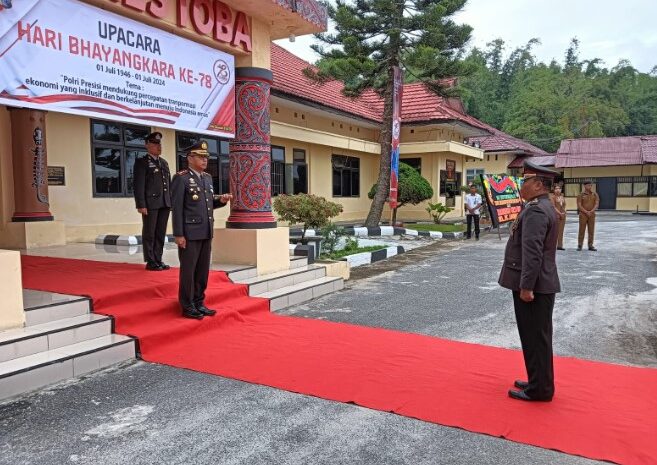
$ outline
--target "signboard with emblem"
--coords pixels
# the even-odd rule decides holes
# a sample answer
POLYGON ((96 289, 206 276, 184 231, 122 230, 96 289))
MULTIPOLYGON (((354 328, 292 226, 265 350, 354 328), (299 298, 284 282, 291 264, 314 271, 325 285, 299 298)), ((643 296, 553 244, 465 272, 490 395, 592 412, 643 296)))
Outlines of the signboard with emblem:
POLYGON ((4 8, 0 9, 0 104, 60 112, 137 124, 169 128, 214 136, 235 137, 235 79, 234 56, 191 41, 182 42, 178 36, 75 0, 15 0, 3 1, 4 8))
POLYGON ((501 224, 514 222, 518 216, 522 209, 523 203, 520 196, 521 179, 516 177, 505 175, 481 175, 481 179, 490 215, 492 226, 498 228, 501 224))
POLYGON ((48 182, 48 186, 65 186, 65 167, 61 166, 47 166, 48 182))

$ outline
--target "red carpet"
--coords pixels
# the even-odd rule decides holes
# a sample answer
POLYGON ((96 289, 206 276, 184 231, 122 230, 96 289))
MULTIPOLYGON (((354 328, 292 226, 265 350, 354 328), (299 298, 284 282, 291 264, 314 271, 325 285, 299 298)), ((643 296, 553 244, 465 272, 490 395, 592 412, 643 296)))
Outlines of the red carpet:
POLYGON ((230 283, 224 273, 211 273, 207 304, 222 311, 219 315, 199 322, 180 318, 176 303, 178 269, 156 273, 143 271, 143 266, 23 256, 23 283, 26 288, 93 297, 95 312, 116 316, 116 332, 138 336, 144 360, 213 374, 389 412, 581 456, 630 465, 657 464, 657 370, 616 365, 558 357, 555 362, 557 390, 553 403, 528 404, 507 398, 506 393, 514 379, 524 377, 521 352, 463 343, 414 334, 270 314, 266 300, 247 297, 246 287, 230 283))

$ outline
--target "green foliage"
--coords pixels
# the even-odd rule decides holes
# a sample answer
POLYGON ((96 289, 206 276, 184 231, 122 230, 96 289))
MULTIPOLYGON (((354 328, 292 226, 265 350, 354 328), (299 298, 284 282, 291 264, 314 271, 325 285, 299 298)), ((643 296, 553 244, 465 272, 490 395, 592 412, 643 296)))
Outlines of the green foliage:
POLYGON ((358 247, 347 249, 341 250, 328 254, 323 254, 321 258, 336 260, 342 258, 346 256, 364 252, 371 252, 383 249, 386 247, 384 246, 366 246, 364 247, 358 247))
POLYGON ((338 216, 343 210, 342 205, 328 201, 325 198, 314 195, 304 194, 296 195, 279 195, 274 200, 273 206, 280 219, 291 224, 303 224, 302 240, 304 238, 308 228, 312 228, 317 229, 326 226, 329 222, 330 218, 338 216))
POLYGON ((317 34, 318 43, 311 47, 321 56, 316 69, 307 69, 305 74, 318 80, 336 79, 344 82, 344 93, 349 96, 356 96, 367 90, 377 91, 385 101, 380 134, 381 152, 378 185, 365 225, 374 227, 378 224, 387 195, 390 176, 390 165, 393 92, 393 67, 402 67, 407 75, 423 82, 431 91, 445 95, 452 95, 456 89, 444 79, 467 74, 470 66, 460 58, 473 30, 470 26, 456 24, 451 17, 464 7, 467 0, 338 0, 327 4, 329 17, 335 25, 335 32, 317 34))
POLYGON ((440 224, 443 218, 449 213, 455 209, 453 208, 444 206, 441 202, 437 203, 429 203, 427 208, 425 209, 429 214, 433 220, 435 224, 440 224))
POLYGON ((334 223, 329 223, 321 229, 321 236, 324 238, 322 244, 322 249, 328 254, 333 254, 336 250, 341 238, 345 236, 344 228, 339 226, 334 223))
POLYGON ((523 139, 550 152, 556 151, 562 139, 571 138, 657 134, 657 75, 639 72, 624 60, 612 69, 603 68, 600 59, 581 60, 579 54, 579 42, 574 38, 565 54, 563 66, 555 61, 548 64, 537 62, 532 50, 540 41, 533 39, 524 46, 514 50, 504 59, 504 42, 499 39, 488 44, 485 50, 474 48, 464 60, 473 68, 472 74, 461 80, 464 104, 472 115, 519 138, 523 139))
MULTIPOLYGON (((399 167, 398 192, 398 208, 408 204, 416 205, 424 201, 432 198, 434 193, 430 183, 415 169, 406 163, 400 162, 399 167)), ((378 188, 378 184, 374 184, 368 193, 368 198, 373 199, 378 188)))

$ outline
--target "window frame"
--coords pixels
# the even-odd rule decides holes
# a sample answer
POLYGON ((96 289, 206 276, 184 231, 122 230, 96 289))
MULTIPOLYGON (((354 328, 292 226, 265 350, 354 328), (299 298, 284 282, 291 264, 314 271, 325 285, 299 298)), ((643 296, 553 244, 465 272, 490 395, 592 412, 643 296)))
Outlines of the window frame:
POLYGON ((307 154, 305 149, 293 148, 292 169, 292 175, 293 193, 294 195, 303 193, 308 195, 309 187, 309 174, 307 154), (305 181, 305 189, 297 191, 297 179, 301 177, 295 175, 297 175, 296 167, 301 166, 305 167, 306 172, 305 181), (295 156, 299 153, 303 153, 303 161, 297 160, 295 156))
POLYGON ((271 164, 270 168, 271 188, 271 196, 272 198, 282 194, 286 194, 286 179, 285 166, 286 150, 285 146, 271 145, 270 148, 270 152, 271 164), (283 154, 283 161, 274 160, 273 151, 276 149, 282 150, 283 154), (281 176, 280 192, 275 192, 275 187, 274 176, 281 176), (280 173, 275 170, 276 166, 281 168, 280 173))
POLYGON ((130 128, 139 130, 145 132, 145 136, 152 132, 152 127, 129 123, 125 123, 114 121, 90 118, 89 122, 90 134, 91 156, 92 194, 93 198, 134 198, 134 185, 131 192, 129 188, 128 176, 127 151, 133 151, 137 152, 137 158, 147 154, 144 137, 144 144, 126 143, 125 131, 130 128), (97 149, 104 150, 118 150, 120 153, 119 177, 120 181, 120 192, 112 193, 99 193, 97 189, 96 162, 96 153, 97 149), (94 129, 95 124, 102 124, 119 128, 119 141, 104 141, 96 139, 94 129))
POLYGON ((331 159, 332 183, 332 198, 361 198, 360 159, 361 158, 352 156, 337 154, 332 154, 331 159), (350 162, 357 161, 357 167, 351 166, 344 166, 339 169, 340 175, 340 194, 336 195, 335 190, 335 175, 336 169, 334 165, 334 160, 339 157, 344 159, 346 165, 350 162), (344 189, 343 181, 345 172, 349 173, 351 195, 343 195, 344 189), (353 185, 354 174, 357 174, 358 183, 357 188, 358 192, 354 196, 354 183, 353 185))

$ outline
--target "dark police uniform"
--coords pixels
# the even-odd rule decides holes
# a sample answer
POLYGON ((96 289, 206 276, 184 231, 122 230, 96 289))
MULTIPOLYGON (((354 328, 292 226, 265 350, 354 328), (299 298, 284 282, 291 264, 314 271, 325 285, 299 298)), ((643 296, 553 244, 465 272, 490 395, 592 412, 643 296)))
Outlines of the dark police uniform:
MULTIPOLYGON (((211 258, 211 247, 214 225, 213 210, 225 206, 214 193, 212 178, 208 173, 195 173, 190 169, 179 171, 173 178, 172 185, 172 195, 173 207, 172 211, 173 233, 176 237, 183 236, 186 240, 186 248, 178 248, 180 264, 179 293, 179 301, 183 311, 183 315, 194 318, 205 315, 211 315, 215 312, 208 309, 203 304, 207 285, 211 258)), ((188 148, 188 153, 193 153, 199 155, 208 156, 206 141, 188 148)))
MULTIPOLYGON (((147 215, 142 215, 142 243, 144 260, 147 264, 147 269, 156 271, 169 268, 161 262, 168 220, 171 207, 170 186, 171 177, 168 163, 161 156, 156 158, 148 154, 135 161, 133 173, 134 179, 133 183, 136 208, 145 208, 149 211, 147 215)), ((160 143, 163 135, 157 131, 147 136, 146 142, 160 143)))
MULTIPOLYGON (((558 235, 558 218, 547 193, 527 203, 525 207, 511 227, 511 234, 505 250, 504 262, 498 281, 501 286, 513 291, 514 307, 529 382, 516 381, 516 386, 522 389, 519 393, 510 392, 510 396, 527 400, 551 400, 554 394, 553 354, 552 349, 552 316, 556 293, 561 292, 556 263, 556 255, 558 235), (525 302, 519 298, 521 289, 534 291, 534 298, 533 302, 525 302)), ((539 176, 552 177, 557 173, 529 163, 530 168, 539 176)), ((528 173, 527 165, 524 173, 528 173)))

